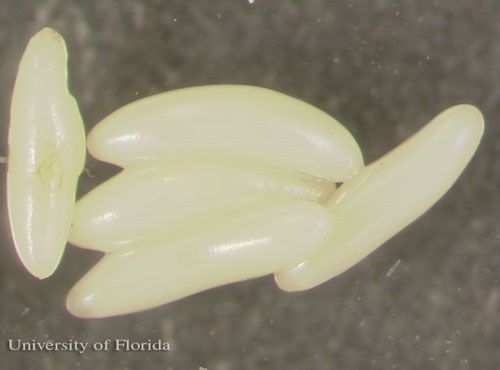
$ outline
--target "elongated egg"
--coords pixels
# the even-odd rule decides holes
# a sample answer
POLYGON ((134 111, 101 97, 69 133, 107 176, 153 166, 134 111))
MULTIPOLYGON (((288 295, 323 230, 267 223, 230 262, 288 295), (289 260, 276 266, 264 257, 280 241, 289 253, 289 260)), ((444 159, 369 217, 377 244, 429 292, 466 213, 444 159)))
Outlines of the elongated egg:
POLYGON ((251 163, 229 161, 215 162, 199 160, 194 162, 158 163, 145 167, 130 167, 94 189, 77 202, 70 238, 71 243, 82 247, 108 252, 124 246, 139 245, 158 238, 164 238, 182 230, 189 232, 196 228, 196 224, 206 219, 218 219, 249 205, 280 199, 310 200, 324 203, 331 195, 336 187, 334 183, 290 170, 251 163))
POLYGON ((312 252, 333 230, 332 218, 327 208, 312 202, 302 201, 271 202, 267 205, 250 209, 224 220, 214 220, 189 233, 184 233, 174 238, 136 247, 128 247, 105 255, 71 290, 67 298, 67 308, 74 315, 85 318, 113 316, 144 310, 174 301, 195 293, 218 286, 261 276, 290 267, 297 263, 306 255, 312 252))
POLYGON ((460 105, 447 109, 414 135, 380 159, 361 170, 356 176, 342 185, 327 204, 336 223, 336 231, 326 240, 318 251, 310 255, 294 268, 279 272, 275 276, 278 286, 287 291, 292 291, 308 289, 324 282, 350 268, 429 209, 453 184, 470 160, 479 144, 484 128, 484 122, 481 114, 475 107, 468 105, 460 105))
POLYGON ((49 28, 44 28, 30 40, 20 62, 11 103, 9 138, 9 150, 7 180, 7 199, 10 227, 18 256, 23 264, 30 273, 41 279, 50 276, 56 268, 64 251, 74 210, 77 182, 85 161, 85 136, 84 127, 76 100, 68 91, 67 74, 67 53, 64 40, 57 32, 49 28))
POLYGON ((259 162, 268 165, 275 165, 334 181, 344 181, 353 176, 363 165, 360 149, 350 133, 336 120, 324 112, 304 102, 281 93, 260 87, 236 85, 212 85, 175 90, 138 100, 123 107, 112 113, 93 128, 88 137, 88 150, 95 158, 124 167, 148 164, 156 162, 190 159, 235 159, 259 162))

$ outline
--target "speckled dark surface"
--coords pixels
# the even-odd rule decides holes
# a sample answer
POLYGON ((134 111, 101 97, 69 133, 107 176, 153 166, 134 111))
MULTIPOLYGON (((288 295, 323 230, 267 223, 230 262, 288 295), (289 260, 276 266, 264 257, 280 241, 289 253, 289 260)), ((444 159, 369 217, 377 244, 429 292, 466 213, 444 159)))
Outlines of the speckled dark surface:
MULTIPOLYGON (((5 166, 1 167, 0 294, 0 369, 119 369, 208 370, 405 369, 500 369, 500 228, 499 223, 500 143, 500 2, 495 0, 471 1, 308 0, 303 2, 256 0, 252 5, 242 0, 212 1, 63 1, 25 1, 3 0, 0 4, 0 154, 6 154, 8 106, 18 60, 30 35, 43 26, 53 26, 66 37, 71 55, 71 85, 89 128, 114 109, 138 98, 169 89, 213 83, 242 83, 270 87, 315 104, 345 123, 361 145, 368 163, 402 141, 445 107, 464 102, 475 104, 484 112, 488 127, 479 151, 451 191, 425 215, 347 273, 312 290, 292 295, 279 291, 269 277, 211 290, 144 313, 102 320, 79 320, 65 312, 64 302, 67 291, 99 257, 92 253, 69 247, 55 276, 40 282, 26 274, 14 254, 7 223, 4 190, 5 166), (77 340, 94 342, 108 338, 167 339, 174 349, 167 353, 142 352, 30 353, 6 352, 6 339, 77 340), (400 261, 390 277, 388 271, 400 261)), ((113 169, 89 158, 87 168, 96 177, 82 176, 80 192, 86 192, 113 173, 113 169)))

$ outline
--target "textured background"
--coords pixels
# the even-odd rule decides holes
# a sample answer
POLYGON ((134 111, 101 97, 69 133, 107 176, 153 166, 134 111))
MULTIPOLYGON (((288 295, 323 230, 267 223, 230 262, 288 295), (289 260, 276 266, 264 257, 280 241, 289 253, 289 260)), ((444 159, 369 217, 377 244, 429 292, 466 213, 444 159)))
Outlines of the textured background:
MULTIPOLYGON (((68 41, 71 57, 70 73, 72 90, 79 101, 88 129, 111 111, 139 97, 181 87, 215 83, 243 83, 269 87, 292 95, 322 108, 346 124, 362 148, 369 163, 405 139, 440 111, 451 105, 464 102, 476 104, 485 114, 487 130, 479 151, 451 191, 424 216, 355 267, 339 277, 312 290, 295 294, 280 293, 269 277, 211 290, 147 312, 104 320, 82 320, 71 317, 63 308, 66 292, 99 257, 90 252, 69 247, 55 276, 39 282, 26 274, 14 254, 6 217, 5 198, 1 197, 0 260, 0 369, 160 369, 187 370, 205 367, 211 370, 242 369, 500 369, 500 256, 499 195, 500 37, 500 3, 496 0, 411 1, 362 0, 255 1, 252 5, 242 0, 212 1, 65 1, 1 1, 0 6, 0 153, 5 155, 9 101, 18 60, 30 35, 47 24, 59 30, 68 41), (106 338, 155 339, 169 340, 175 348, 167 354, 149 353, 20 353, 6 352, 6 338, 98 341, 106 338), (399 261, 395 271, 387 273, 399 261)), ((82 176, 80 193, 86 192, 116 171, 89 158, 86 166, 95 177, 82 176)), ((2 195, 6 166, 0 168, 2 195)))

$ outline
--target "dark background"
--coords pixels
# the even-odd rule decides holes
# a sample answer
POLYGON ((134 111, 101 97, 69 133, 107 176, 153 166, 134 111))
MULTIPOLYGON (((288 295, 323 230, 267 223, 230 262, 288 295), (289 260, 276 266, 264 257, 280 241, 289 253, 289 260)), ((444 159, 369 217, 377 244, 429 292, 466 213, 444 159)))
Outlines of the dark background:
MULTIPOLYGON (((391 149, 448 106, 460 103, 474 103, 484 112, 487 126, 482 144, 469 166, 449 193, 425 215, 348 272, 310 291, 292 294, 279 291, 269 277, 219 288, 149 311, 116 318, 96 320, 77 320, 64 310, 66 292, 98 260, 97 254, 69 247, 56 274, 41 282, 25 273, 13 251, 6 214, 4 184, 6 168, 1 164, 0 291, 0 369, 168 369, 173 370, 280 369, 500 369, 500 231, 499 220, 500 140, 500 1, 331 0, 283 1, 257 0, 252 4, 242 0, 206 1, 4 1, 0 2, 0 155, 7 155, 8 106, 18 61, 29 38, 44 25, 54 27, 66 38, 69 48, 71 89, 78 100, 88 129, 115 109, 138 98, 175 88, 216 83, 239 83, 265 86, 298 97, 323 109, 344 123, 361 145, 367 164, 391 149), (99 341, 107 338, 162 339, 170 341, 174 349, 168 353, 24 353, 6 352, 6 338, 99 341)), ((117 170, 88 158, 86 175, 81 177, 80 194, 85 193, 117 170)))

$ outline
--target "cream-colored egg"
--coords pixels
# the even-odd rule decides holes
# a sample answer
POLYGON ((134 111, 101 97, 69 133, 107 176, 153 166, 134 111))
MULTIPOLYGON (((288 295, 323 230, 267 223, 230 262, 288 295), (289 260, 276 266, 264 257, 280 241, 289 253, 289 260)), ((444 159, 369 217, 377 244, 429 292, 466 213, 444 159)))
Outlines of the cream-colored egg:
POLYGON ((213 287, 261 276, 293 266, 313 250, 332 232, 333 224, 329 211, 323 206, 307 201, 272 202, 268 205, 247 210, 224 220, 217 219, 174 238, 142 246, 124 248, 106 255, 71 290, 67 299, 68 310, 74 315, 85 318, 110 316, 130 313, 158 306, 213 287))
POLYGON ((124 246, 141 245, 155 239, 165 238, 182 230, 189 233, 194 232, 197 223, 207 219, 217 219, 250 205, 278 199, 305 200, 324 202, 330 197, 336 187, 334 183, 300 173, 270 166, 264 166, 251 163, 227 161, 213 162, 200 160, 195 162, 182 161, 170 164, 153 164, 149 167, 134 167, 128 168, 94 189, 77 202, 76 210, 70 235, 70 242, 81 247, 108 252, 124 246))
POLYGON ((258 87, 234 85, 212 85, 171 91, 136 101, 117 110, 104 119, 93 128, 88 137, 88 150, 95 158, 124 167, 148 164, 154 162, 183 160, 187 158, 205 160, 236 159, 280 166, 335 181, 343 181, 353 176, 363 165, 360 149, 348 131, 334 119, 322 111, 302 101, 274 91, 258 87))
POLYGON ((469 105, 460 105, 448 109, 439 115, 417 133, 399 146, 362 170, 353 178, 340 186, 328 204, 336 224, 336 230, 316 253, 310 255, 304 261, 293 268, 275 274, 277 285, 287 291, 294 291, 308 289, 322 283, 343 272, 358 262, 430 208, 453 184, 470 160, 479 144, 484 128, 483 116, 476 108, 469 105))
POLYGON ((17 253, 23 264, 30 273, 39 278, 45 278, 51 275, 59 263, 66 243, 74 208, 77 182, 85 162, 85 136, 84 127, 76 100, 68 93, 67 80, 67 55, 64 39, 55 31, 45 27, 31 39, 22 57, 19 67, 12 98, 9 134, 9 150, 7 180, 7 200, 10 225, 17 253))

